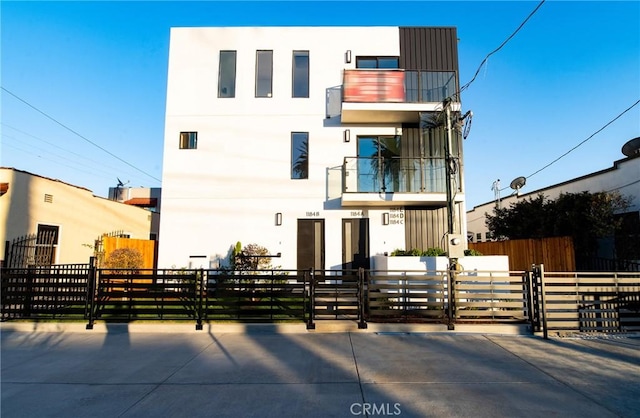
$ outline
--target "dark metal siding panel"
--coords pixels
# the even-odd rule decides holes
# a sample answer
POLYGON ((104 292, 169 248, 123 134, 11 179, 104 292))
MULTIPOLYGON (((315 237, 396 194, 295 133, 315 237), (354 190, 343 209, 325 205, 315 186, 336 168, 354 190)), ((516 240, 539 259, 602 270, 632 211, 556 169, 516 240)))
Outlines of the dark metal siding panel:
POLYGON ((400 67, 405 69, 412 70, 453 71, 458 71, 457 31, 455 27, 435 27, 431 28, 419 27, 400 27, 400 67))
POLYGON ((407 125, 403 125, 402 132, 402 137, 401 156, 407 158, 416 158, 420 157, 420 129, 416 127, 407 127, 407 125))
MULTIPOLYGON (((411 208, 407 207, 405 210, 405 239, 406 249, 417 249, 424 250, 434 247, 439 247, 444 249, 445 243, 443 238, 447 230, 447 211, 446 207, 439 208, 419 207, 411 208)), ((461 206, 456 204, 454 210, 454 215, 457 222, 461 219, 461 206)))

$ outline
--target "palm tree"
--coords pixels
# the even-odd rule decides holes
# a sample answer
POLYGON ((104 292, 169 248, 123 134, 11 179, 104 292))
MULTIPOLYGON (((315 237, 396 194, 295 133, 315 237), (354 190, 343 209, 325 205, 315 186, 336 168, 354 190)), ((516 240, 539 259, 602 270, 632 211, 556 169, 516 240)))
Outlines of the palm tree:
POLYGON ((401 162, 400 158, 401 136, 394 136, 392 137, 379 137, 374 140, 376 147, 376 154, 372 156, 371 164, 372 170, 378 178, 382 174, 382 190, 385 191, 388 189, 392 192, 399 190, 400 180, 401 162), (387 187, 388 183, 391 187, 387 187))
POLYGON ((293 166, 293 172, 297 179, 304 179, 308 178, 308 168, 309 164, 308 155, 308 141, 302 141, 297 151, 298 155, 293 166))

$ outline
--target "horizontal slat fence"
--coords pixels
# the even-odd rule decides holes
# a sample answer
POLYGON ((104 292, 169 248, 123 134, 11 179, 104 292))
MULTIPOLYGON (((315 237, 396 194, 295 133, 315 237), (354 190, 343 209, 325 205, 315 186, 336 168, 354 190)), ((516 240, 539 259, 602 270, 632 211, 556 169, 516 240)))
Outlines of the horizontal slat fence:
POLYGON ((109 321, 130 320, 152 320, 156 319, 177 320, 194 320, 198 318, 199 280, 200 276, 198 270, 138 270, 136 274, 127 274, 127 270, 105 270, 99 274, 93 318, 109 321))
POLYGON ((349 319, 358 320, 360 313, 360 278, 357 270, 333 271, 325 270, 323 271, 314 271, 313 276, 314 283, 313 290, 313 309, 314 319, 349 319))
POLYGON ((529 321, 528 298, 526 291, 526 277, 525 272, 461 271, 456 273, 455 277, 454 294, 455 318, 457 322, 522 322, 529 321))
POLYGON ((367 276, 366 288, 368 297, 366 309, 368 321, 399 322, 420 322, 427 321, 440 322, 445 320, 447 296, 447 272, 393 271, 371 271, 367 276))
POLYGON ((270 270, 234 272, 213 270, 143 270, 135 271, 100 269, 83 264, 7 269, 1 271, 1 320, 22 319, 89 319, 89 329, 94 321, 177 320, 195 321, 200 328, 203 321, 233 320, 250 322, 307 321, 307 327, 312 329, 316 320, 358 320, 361 328, 366 328, 366 322, 438 322, 450 325, 457 323, 529 323, 534 331, 565 333, 578 332, 611 333, 640 332, 640 272, 546 272, 541 264, 528 271, 497 272, 485 271, 320 271, 270 270))
POLYGON ((264 322, 295 319, 304 321, 307 298, 305 290, 306 277, 304 272, 277 270, 248 272, 252 274, 234 274, 227 272, 216 272, 207 276, 204 316, 204 320, 234 320, 264 322))
POLYGON ((572 332, 600 332, 611 333, 640 331, 640 273, 582 273, 544 272, 543 283, 544 292, 543 313, 547 331, 572 332))

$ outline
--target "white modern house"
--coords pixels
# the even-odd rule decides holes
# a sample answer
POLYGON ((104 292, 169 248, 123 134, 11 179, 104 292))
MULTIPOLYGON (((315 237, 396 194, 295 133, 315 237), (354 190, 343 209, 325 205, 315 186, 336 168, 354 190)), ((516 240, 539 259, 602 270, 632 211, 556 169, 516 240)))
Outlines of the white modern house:
POLYGON ((235 242, 260 244, 281 257, 273 259, 273 265, 288 269, 333 269, 369 267, 371 256, 399 249, 440 247, 446 250, 451 238, 466 235, 457 44, 456 28, 445 27, 205 27, 171 29, 166 109, 159 256, 159 266, 215 268, 223 264, 235 242))

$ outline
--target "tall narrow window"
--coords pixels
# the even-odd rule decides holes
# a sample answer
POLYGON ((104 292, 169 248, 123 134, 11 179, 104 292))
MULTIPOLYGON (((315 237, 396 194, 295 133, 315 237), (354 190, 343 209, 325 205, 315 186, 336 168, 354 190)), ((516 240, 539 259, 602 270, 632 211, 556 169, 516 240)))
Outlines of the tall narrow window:
POLYGON ((292 97, 297 98, 309 98, 309 51, 293 51, 293 74, 292 97))
POLYGON ((255 93, 256 97, 272 97, 272 85, 273 63, 273 51, 256 51, 256 91, 255 93))
POLYGON ((291 179, 308 179, 309 165, 309 149, 308 144, 309 136, 308 132, 293 132, 291 135, 291 179))
POLYGON ((197 147, 197 132, 180 132, 180 137, 179 148, 182 149, 196 149, 197 147))
POLYGON ((223 98, 230 98, 235 97, 236 62, 236 51, 220 51, 219 71, 218 90, 218 97, 223 98))

